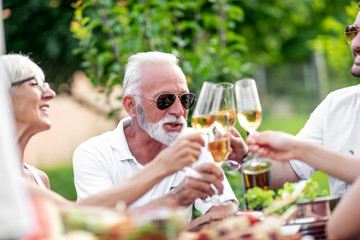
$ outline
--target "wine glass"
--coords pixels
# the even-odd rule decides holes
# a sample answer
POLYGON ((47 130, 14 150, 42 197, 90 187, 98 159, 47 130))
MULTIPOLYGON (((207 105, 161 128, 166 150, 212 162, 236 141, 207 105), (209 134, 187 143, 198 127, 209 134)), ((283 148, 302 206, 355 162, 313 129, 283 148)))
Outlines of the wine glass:
MULTIPOLYGON (((237 118, 240 125, 246 130, 248 134, 254 134, 260 125, 262 118, 262 110, 258 93, 255 80, 249 78, 240 80, 235 83, 236 102, 237 118)), ((254 158, 258 158, 255 156, 254 154, 254 158)))
MULTIPOLYGON (((218 111, 215 115, 214 127, 212 130, 212 134, 209 138, 208 148, 213 158, 214 162, 217 166, 221 168, 224 163, 227 159, 231 152, 230 140, 230 136, 231 118, 229 112, 224 112, 218 111)), ((215 193, 212 197, 208 198, 207 201, 210 201, 213 205, 217 206, 226 205, 230 203, 230 201, 222 201, 216 187, 212 186, 215 193)))
POLYGON ((234 126, 235 122, 235 108, 234 89, 234 85, 231 83, 226 82, 216 83, 216 98, 219 98, 217 99, 213 102, 219 105, 212 108, 217 108, 220 114, 225 113, 229 113, 230 121, 230 128, 234 126))
MULTIPOLYGON (((212 113, 214 96, 215 92, 215 88, 216 84, 209 82, 204 82, 203 84, 193 112, 191 120, 191 124, 195 131, 203 135, 207 140, 208 134, 214 126, 214 121, 215 117, 212 113)), ((197 178, 202 178, 202 175, 190 167, 184 167, 183 171, 184 170, 188 176, 191 176, 197 178)))
MULTIPOLYGON (((254 134, 257 130, 261 123, 262 117, 262 110, 257 89, 255 80, 251 79, 243 79, 235 82, 235 88, 237 111, 237 117, 240 124, 249 134, 254 134)), ((242 172, 244 193, 246 193, 249 188, 259 187, 265 190, 272 189, 270 169, 272 163, 270 159, 263 158, 259 158, 257 154, 253 154, 253 155, 245 159, 242 165, 242 172)), ((247 208, 247 201, 245 197, 245 205, 247 208)))
POLYGON ((207 135, 214 126, 214 120, 215 118, 213 114, 214 96, 215 96, 216 84, 211 82, 204 82, 203 84, 193 112, 191 120, 191 124, 195 131, 201 133, 199 134, 207 135))
MULTIPOLYGON (((218 106, 213 106, 213 109, 218 111, 217 115, 221 115, 227 113, 229 114, 229 131, 234 126, 235 122, 235 107, 234 90, 234 86, 232 83, 226 82, 221 82, 216 85, 216 88, 214 104, 218 104, 218 106)), ((225 171, 236 170, 240 168, 240 164, 238 162, 231 160, 225 159, 227 160, 223 163, 222 167, 225 171)))
POLYGON ((243 79, 236 82, 235 85, 237 112, 237 117, 240 124, 249 134, 254 134, 260 125, 262 118, 262 110, 258 93, 255 80, 251 79, 243 79))

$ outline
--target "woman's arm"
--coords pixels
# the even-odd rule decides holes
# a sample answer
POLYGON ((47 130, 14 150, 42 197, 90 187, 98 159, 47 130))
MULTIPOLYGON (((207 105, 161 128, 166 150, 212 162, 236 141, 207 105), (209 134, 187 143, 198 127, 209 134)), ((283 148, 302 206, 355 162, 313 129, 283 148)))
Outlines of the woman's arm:
POLYGON ((25 178, 24 180, 24 184, 26 187, 29 193, 30 197, 35 198, 42 198, 50 201, 58 205, 75 205, 75 202, 71 202, 55 192, 50 190, 40 188, 39 186, 32 182, 28 181, 25 178))
POLYGON ((249 150, 252 151, 258 152, 260 156, 267 157, 277 161, 286 161, 290 159, 297 159, 303 161, 316 168, 344 181, 351 184, 360 174, 360 160, 355 157, 338 153, 327 149, 319 145, 316 145, 299 139, 292 135, 280 132, 266 131, 248 137, 249 150))
POLYGON ((360 199, 360 177, 354 183, 350 191, 339 203, 334 210, 330 219, 327 225, 327 233, 328 239, 359 239, 360 235, 360 230, 359 226, 360 218, 360 209, 358 206, 360 199))

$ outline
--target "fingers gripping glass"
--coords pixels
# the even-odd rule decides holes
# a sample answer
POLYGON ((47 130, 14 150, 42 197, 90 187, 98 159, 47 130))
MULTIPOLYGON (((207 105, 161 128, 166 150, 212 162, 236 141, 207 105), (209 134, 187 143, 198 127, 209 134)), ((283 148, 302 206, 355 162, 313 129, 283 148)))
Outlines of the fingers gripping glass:
POLYGON ((16 81, 12 83, 11 84, 12 87, 17 86, 25 82, 32 80, 36 80, 37 83, 39 88, 45 93, 50 87, 48 83, 44 81, 43 81, 39 78, 41 77, 33 76, 22 80, 16 81))
POLYGON ((141 96, 137 96, 142 98, 153 102, 156 103, 158 109, 163 110, 167 109, 168 108, 175 102, 177 97, 179 97, 181 103, 184 108, 188 110, 193 107, 196 100, 195 94, 191 93, 185 93, 178 96, 173 94, 167 93, 165 94, 160 94, 155 101, 151 99, 146 98, 141 96))
POLYGON ((355 37, 356 37, 360 29, 358 26, 354 25, 351 25, 347 26, 344 33, 346 38, 346 40, 350 45, 352 41, 355 37))

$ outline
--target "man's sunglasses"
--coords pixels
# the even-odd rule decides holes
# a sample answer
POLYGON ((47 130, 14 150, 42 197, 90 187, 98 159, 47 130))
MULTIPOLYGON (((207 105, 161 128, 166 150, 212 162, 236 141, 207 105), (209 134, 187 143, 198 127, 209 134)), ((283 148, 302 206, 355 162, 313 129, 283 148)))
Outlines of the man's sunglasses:
POLYGON ((37 83, 40 90, 41 90, 45 93, 49 90, 50 86, 48 85, 50 84, 44 81, 40 80, 40 78, 36 76, 33 76, 22 80, 16 81, 12 83, 11 84, 12 87, 17 86, 23 83, 34 79, 37 83))
POLYGON ((153 102, 156 103, 158 109, 163 110, 167 109, 168 108, 175 102, 177 97, 179 97, 181 103, 184 108, 188 110, 194 106, 196 99, 195 94, 191 93, 185 93, 180 95, 176 95, 168 93, 164 94, 160 94, 155 101, 141 96, 137 96, 142 98, 153 102))
POLYGON ((346 38, 346 40, 350 45, 352 41, 355 37, 356 37, 360 29, 358 26, 354 25, 351 25, 347 26, 344 33, 346 38))

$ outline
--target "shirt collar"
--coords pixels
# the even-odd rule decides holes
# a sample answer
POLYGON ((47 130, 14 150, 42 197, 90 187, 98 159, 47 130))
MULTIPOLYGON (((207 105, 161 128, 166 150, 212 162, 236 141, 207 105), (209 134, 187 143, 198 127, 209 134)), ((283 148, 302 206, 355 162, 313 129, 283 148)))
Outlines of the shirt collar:
POLYGON ((118 123, 117 128, 113 131, 112 131, 110 139, 110 145, 111 147, 118 156, 118 159, 122 161, 131 159, 136 161, 129 148, 124 132, 124 127, 126 127, 130 125, 132 121, 131 117, 127 117, 125 118, 124 118, 118 123))

